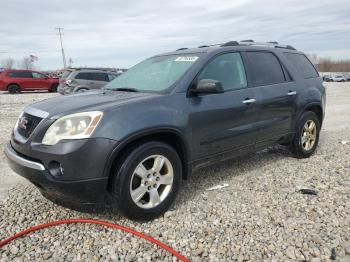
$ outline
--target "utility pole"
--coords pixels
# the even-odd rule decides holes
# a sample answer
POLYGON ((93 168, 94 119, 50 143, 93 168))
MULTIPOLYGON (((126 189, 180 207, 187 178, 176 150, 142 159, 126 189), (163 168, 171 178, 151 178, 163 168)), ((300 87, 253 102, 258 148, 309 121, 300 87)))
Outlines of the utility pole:
POLYGON ((59 27, 55 29, 58 30, 58 34, 60 38, 61 49, 63 62, 64 68, 66 68, 66 61, 65 54, 63 46, 62 36, 63 34, 63 28, 59 27))

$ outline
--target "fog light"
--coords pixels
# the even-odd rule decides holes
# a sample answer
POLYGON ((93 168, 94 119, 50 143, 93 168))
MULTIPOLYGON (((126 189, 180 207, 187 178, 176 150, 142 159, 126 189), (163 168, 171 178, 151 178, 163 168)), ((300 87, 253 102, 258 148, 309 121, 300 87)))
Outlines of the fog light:
POLYGON ((60 163, 56 161, 51 161, 48 166, 49 170, 51 175, 55 177, 59 177, 63 175, 64 173, 64 169, 60 163))

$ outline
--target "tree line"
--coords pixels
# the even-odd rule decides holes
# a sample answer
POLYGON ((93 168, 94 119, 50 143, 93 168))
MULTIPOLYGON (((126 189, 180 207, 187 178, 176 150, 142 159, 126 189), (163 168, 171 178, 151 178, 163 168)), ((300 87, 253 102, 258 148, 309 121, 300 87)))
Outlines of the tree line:
POLYGON ((319 57, 315 54, 313 54, 308 55, 308 56, 311 61, 316 67, 319 72, 350 72, 350 60, 334 60, 328 57, 319 57))
POLYGON ((19 60, 15 60, 14 58, 10 57, 0 60, 0 68, 11 69, 21 69, 30 70, 39 69, 35 67, 31 58, 32 57, 26 56, 19 60))

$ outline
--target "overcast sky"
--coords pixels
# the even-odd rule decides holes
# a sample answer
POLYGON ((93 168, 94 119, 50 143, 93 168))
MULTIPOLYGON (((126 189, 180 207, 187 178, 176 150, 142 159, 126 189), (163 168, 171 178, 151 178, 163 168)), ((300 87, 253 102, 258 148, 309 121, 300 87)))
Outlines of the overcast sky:
POLYGON ((40 60, 34 63, 42 69, 54 69, 62 67, 62 60, 56 27, 64 27, 63 42, 67 58, 72 57, 75 66, 89 66, 128 67, 145 58, 154 54, 183 47, 188 47, 225 42, 231 40, 253 39, 257 41, 277 41, 284 44, 290 44, 303 51, 337 59, 350 59, 350 0, 315 0, 311 1, 299 0, 263 0, 235 0, 221 1, 187 0, 157 1, 109 0, 105 1, 71 0, 50 1, 46 0, 1 0, 0 25, 0 60, 9 56, 18 59, 30 54, 38 56, 40 60))

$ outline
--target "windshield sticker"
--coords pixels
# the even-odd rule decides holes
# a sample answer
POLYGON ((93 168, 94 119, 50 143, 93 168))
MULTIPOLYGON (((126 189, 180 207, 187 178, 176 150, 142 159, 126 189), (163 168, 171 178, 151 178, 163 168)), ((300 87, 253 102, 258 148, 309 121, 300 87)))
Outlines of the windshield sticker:
POLYGON ((196 56, 187 56, 185 57, 178 57, 174 60, 176 61, 181 62, 193 62, 197 60, 199 58, 196 56))

